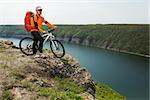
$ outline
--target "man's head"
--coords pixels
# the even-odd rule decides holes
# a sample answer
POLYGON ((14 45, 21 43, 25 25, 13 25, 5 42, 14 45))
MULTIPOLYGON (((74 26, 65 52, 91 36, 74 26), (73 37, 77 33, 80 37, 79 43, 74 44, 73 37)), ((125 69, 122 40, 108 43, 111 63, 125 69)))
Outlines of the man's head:
POLYGON ((37 6, 36 9, 36 14, 41 15, 42 14, 42 10, 41 6, 37 6))

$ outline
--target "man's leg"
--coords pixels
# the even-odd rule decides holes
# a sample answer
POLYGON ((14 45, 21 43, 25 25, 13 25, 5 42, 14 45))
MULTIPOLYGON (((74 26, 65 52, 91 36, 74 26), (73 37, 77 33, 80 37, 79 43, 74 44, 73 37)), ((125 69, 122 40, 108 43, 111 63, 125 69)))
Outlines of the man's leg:
POLYGON ((40 52, 41 53, 42 53, 43 45, 44 40, 43 37, 42 38, 39 32, 32 32, 32 34, 34 37, 33 50, 34 53, 35 49, 37 53, 36 46, 39 40, 40 44, 39 42, 39 48, 38 48, 40 52))
POLYGON ((39 35, 39 41, 40 41, 39 45, 39 49, 40 53, 43 53, 42 48, 43 50, 43 44, 44 40, 43 37, 41 37, 40 33, 39 35))
POLYGON ((38 32, 35 31, 31 32, 31 33, 34 39, 33 46, 33 54, 36 54, 37 50, 36 45, 37 47, 38 39, 37 33, 38 32))

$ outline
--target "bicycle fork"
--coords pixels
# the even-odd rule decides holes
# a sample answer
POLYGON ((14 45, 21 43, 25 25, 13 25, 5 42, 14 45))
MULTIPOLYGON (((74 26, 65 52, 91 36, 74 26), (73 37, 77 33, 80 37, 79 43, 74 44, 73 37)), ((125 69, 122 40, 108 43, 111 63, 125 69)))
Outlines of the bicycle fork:
POLYGON ((58 50, 59 48, 59 47, 56 41, 51 41, 54 48, 54 50, 58 50))

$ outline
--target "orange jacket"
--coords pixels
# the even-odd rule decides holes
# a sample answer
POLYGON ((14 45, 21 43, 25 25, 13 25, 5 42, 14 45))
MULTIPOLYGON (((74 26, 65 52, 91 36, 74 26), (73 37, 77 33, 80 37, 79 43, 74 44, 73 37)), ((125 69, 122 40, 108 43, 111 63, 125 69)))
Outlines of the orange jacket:
POLYGON ((42 16, 38 15, 34 15, 33 18, 32 16, 30 22, 32 27, 34 27, 30 30, 31 32, 34 31, 43 32, 42 25, 43 21, 47 26, 54 28, 55 26, 52 24, 46 21, 42 16), (36 24, 38 25, 35 25, 36 24))

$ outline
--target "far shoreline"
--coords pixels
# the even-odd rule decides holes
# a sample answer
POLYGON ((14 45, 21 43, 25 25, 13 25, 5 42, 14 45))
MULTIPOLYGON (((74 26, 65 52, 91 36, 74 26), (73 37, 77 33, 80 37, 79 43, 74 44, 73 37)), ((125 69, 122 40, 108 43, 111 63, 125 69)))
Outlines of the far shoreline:
MULTIPOLYGON (((123 51, 125 50, 119 50, 115 49, 111 48, 113 49, 107 48, 97 47, 93 46, 85 45, 75 43, 71 43, 71 44, 75 44, 79 45, 84 46, 95 48, 107 50, 115 52, 118 52, 132 55, 141 57, 150 58, 150 55, 138 54, 138 53, 123 51)), ((0 37, 1 38, 7 38, 7 39, 11 37, 0 37)), ((21 39, 18 37, 18 38, 16 36, 17 39, 21 39)), ((12 37, 13 38, 16 38, 14 37, 12 37)), ((68 43, 70 42, 65 42, 68 43)))
MULTIPOLYGON (((150 55, 146 55, 132 52, 129 52, 124 50, 120 50, 112 48, 105 48, 93 46, 80 44, 76 43, 72 43, 75 44, 77 44, 78 45, 90 47, 95 48, 107 50, 111 51, 118 52, 126 54, 128 54, 141 57, 150 58, 150 55)), ((65 42, 68 43, 70 42, 65 42)))

